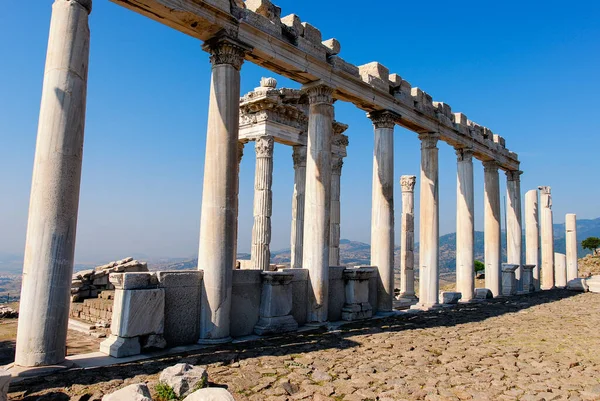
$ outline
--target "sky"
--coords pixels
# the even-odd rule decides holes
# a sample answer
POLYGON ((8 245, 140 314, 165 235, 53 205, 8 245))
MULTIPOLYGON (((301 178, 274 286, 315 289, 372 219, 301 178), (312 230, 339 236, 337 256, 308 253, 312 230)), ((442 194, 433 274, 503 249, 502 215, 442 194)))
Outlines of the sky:
MULTIPOLYGON (((600 185, 595 184, 599 167, 600 125, 596 102, 600 87, 600 2, 589 0, 566 3, 550 0, 487 2, 466 0, 417 2, 379 1, 368 7, 345 1, 278 0, 283 15, 294 13, 321 30, 324 40, 333 37, 341 41, 341 57, 358 66, 375 60, 451 107, 506 138, 507 147, 520 155, 523 193, 540 185, 551 185, 556 223, 564 222, 564 213, 576 213, 579 218, 599 218, 600 185)), ((198 247, 210 66, 208 54, 201 50, 201 42, 105 0, 95 0, 90 20, 91 37, 86 126, 75 263, 101 263, 131 255, 148 259, 163 257, 196 257, 198 247)), ((17 1, 6 2, 0 15, 0 224, 0 254, 23 254, 36 134, 52 0, 37 0, 35 6, 24 7, 17 1)), ((363 111, 339 100, 336 104, 336 120, 348 124, 349 146, 341 177, 341 237, 370 243, 373 128, 363 111)), ((290 147, 275 146, 273 194, 272 250, 289 248, 293 167, 290 147)), ((452 146, 439 142, 440 234, 456 231, 456 158, 452 146)), ((396 243, 399 239, 401 208, 400 175, 419 175, 420 145, 416 134, 397 126, 394 139, 396 243)), ((239 252, 250 251, 255 153, 247 144, 240 175, 239 252)), ((299 88, 298 84, 247 62, 242 67, 242 95, 257 86, 262 76, 277 77, 280 87, 299 88)), ((483 167, 475 160, 475 229, 483 231, 483 167)), ((505 194, 505 175, 501 174, 501 194, 505 194)), ((418 217, 418 181, 415 204, 418 217)))

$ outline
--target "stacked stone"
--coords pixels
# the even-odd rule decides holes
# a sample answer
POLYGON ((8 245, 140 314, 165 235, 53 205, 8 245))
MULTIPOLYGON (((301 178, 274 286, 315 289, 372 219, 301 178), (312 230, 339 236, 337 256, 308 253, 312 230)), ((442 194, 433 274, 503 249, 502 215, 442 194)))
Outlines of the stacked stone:
POLYGON ((78 272, 73 275, 71 286, 71 302, 83 302, 83 300, 90 298, 97 298, 99 293, 104 290, 112 290, 114 288, 108 279, 110 273, 137 272, 144 272, 148 271, 147 263, 138 261, 130 257, 124 259, 112 262, 105 265, 98 266, 93 269, 85 270, 78 272))
POLYGON ((82 302, 72 303, 70 311, 70 317, 73 318, 94 323, 103 322, 107 324, 111 323, 112 316, 114 295, 114 291, 108 291, 106 290, 99 293, 97 299, 86 299, 82 302))

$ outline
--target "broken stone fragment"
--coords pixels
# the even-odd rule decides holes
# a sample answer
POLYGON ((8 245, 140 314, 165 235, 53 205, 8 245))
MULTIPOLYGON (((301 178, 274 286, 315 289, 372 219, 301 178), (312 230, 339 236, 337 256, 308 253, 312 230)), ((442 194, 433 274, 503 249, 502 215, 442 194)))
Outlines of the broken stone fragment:
POLYGON ((267 18, 271 21, 279 23, 280 19, 281 12, 281 8, 273 4, 268 0, 246 0, 245 4, 247 9, 267 18))
POLYGON ((170 386, 173 390, 177 397, 182 397, 191 393, 195 389, 200 386, 205 386, 208 382, 208 374, 205 368, 184 363, 180 363, 163 370, 160 375, 159 381, 170 386))
POLYGON ((327 54, 330 55, 336 55, 340 53, 341 51, 341 46, 340 42, 336 39, 332 38, 322 42, 323 45, 328 49, 327 54))
POLYGON ((109 395, 105 395, 102 399, 102 401, 152 401, 150 392, 146 384, 132 384, 117 391, 109 395))
POLYGON ((302 22, 302 25, 304 29, 303 34, 302 36, 311 43, 321 45, 322 40, 322 36, 320 30, 310 24, 306 22, 302 22))
POLYGON ((304 27, 299 17, 295 14, 291 14, 281 18, 281 23, 289 28, 289 29, 294 36, 299 37, 304 34, 304 27))
POLYGON ((467 116, 462 113, 454 113, 455 118, 454 119, 455 123, 467 126, 467 120, 468 122, 467 116))
POLYGON ((372 76, 380 79, 385 82, 389 82, 389 69, 377 62, 370 62, 372 63, 365 64, 358 67, 361 76, 364 80, 367 75, 371 75, 372 76))
POLYGON ((390 86, 396 89, 399 89, 401 85, 402 81, 402 77, 395 73, 394 74, 390 74, 389 77, 390 86))
POLYGON ((359 70, 356 66, 352 64, 347 62, 339 56, 333 56, 328 57, 328 61, 333 67, 335 69, 346 72, 352 76, 356 77, 360 77, 359 70))

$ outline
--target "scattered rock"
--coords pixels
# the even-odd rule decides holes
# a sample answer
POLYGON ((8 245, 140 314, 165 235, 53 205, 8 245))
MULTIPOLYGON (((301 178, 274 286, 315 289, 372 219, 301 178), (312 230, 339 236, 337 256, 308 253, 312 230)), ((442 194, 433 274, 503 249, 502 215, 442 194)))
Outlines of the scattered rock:
POLYGON ((4 306, 0 308, 0 318, 18 318, 18 311, 10 307, 4 306))
MULTIPOLYGON (((160 376, 160 382, 164 383, 172 387, 176 395, 179 397, 186 395, 198 388, 205 386, 208 382, 208 374, 205 368, 195 366, 185 363, 180 363, 163 370, 160 376)), ((204 398, 200 398, 197 400, 201 400, 204 398)))
POLYGON ((105 395, 102 399, 102 401, 152 401, 150 392, 146 384, 132 384, 117 391, 109 395, 105 395))
POLYGON ((226 390, 222 388, 207 388, 198 390, 191 394, 186 397, 183 401, 235 401, 232 395, 226 390))

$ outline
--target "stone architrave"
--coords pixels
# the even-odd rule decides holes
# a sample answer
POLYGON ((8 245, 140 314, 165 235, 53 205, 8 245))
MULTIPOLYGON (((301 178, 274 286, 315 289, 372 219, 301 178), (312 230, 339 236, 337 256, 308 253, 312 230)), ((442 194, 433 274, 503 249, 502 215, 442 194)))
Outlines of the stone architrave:
POLYGON ((456 237, 456 290, 462 294, 462 301, 469 301, 473 299, 474 295, 475 282, 474 259, 474 198, 473 175, 473 150, 459 147, 456 151, 457 159, 457 217, 456 222, 457 226, 456 237))
POLYGON ((204 174, 198 268, 204 271, 201 311, 200 343, 218 343, 230 341, 230 322, 232 279, 235 257, 237 217, 238 155, 240 81, 240 71, 245 55, 249 48, 236 40, 220 34, 204 43, 203 49, 211 54, 212 71, 210 91, 204 174))
POLYGON ((495 297, 502 294, 501 287, 501 279, 502 275, 501 266, 500 205, 500 193, 499 186, 498 165, 496 161, 487 161, 483 162, 484 168, 484 182, 485 186, 484 207, 485 218, 484 222, 485 258, 485 282, 486 288, 490 289, 495 297))
POLYGON ((273 272, 262 271, 262 287, 260 313, 260 317, 258 322, 254 329, 255 334, 263 335, 288 332, 297 330, 298 325, 291 314, 293 304, 292 281, 294 277, 294 273, 289 271, 271 271, 273 272))
POLYGON ((15 365, 27 367, 50 365, 62 363, 65 357, 70 295, 79 200, 85 119, 90 36, 88 20, 92 5, 92 0, 56 0, 53 4, 42 93, 29 210, 19 317, 16 345, 15 365))
POLYGON ((330 196, 331 184, 331 146, 333 115, 333 89, 318 82, 304 86, 309 102, 308 142, 307 148, 305 202, 305 213, 306 219, 304 223, 302 267, 309 270, 307 324, 321 324, 327 321, 328 313, 329 275, 330 196))
POLYGON ((506 209, 507 251, 507 262, 518 266, 515 272, 515 278, 517 282, 517 290, 520 291, 523 289, 521 281, 522 273, 522 237, 521 202, 520 179, 521 171, 516 170, 514 171, 506 171, 507 181, 507 205, 506 209))
POLYGON ((302 268, 303 249, 304 219, 305 197, 306 170, 307 150, 306 146, 297 145, 293 147, 293 160, 295 173, 294 178, 294 188, 292 200, 292 216, 291 239, 291 268, 302 268))
POLYGON ((418 308, 428 308, 438 305, 439 289, 439 204, 438 169, 438 151, 437 144, 440 134, 434 133, 419 134, 421 142, 421 169, 420 192, 420 222, 419 277, 420 291, 418 308))
POLYGON ((554 268, 555 286, 558 288, 566 288, 568 280, 567 279, 567 262, 566 255, 561 253, 554 253, 554 264, 555 262, 554 268))
POLYGON ((578 278, 578 266, 577 249, 578 251, 577 242, 577 229, 576 225, 577 221, 575 214, 566 214, 566 242, 567 276, 567 282, 578 278))
POLYGON ((372 121, 374 128, 374 146, 371 229, 371 265, 377 267, 379 273, 378 296, 378 312, 391 312, 393 307, 394 287, 394 203, 393 199, 394 173, 394 154, 393 139, 396 114, 386 111, 370 112, 368 116, 372 121))
POLYGON ((531 190, 526 193, 525 198, 526 252, 526 264, 534 266, 532 271, 533 277, 533 284, 536 291, 540 291, 540 277, 539 234, 538 200, 538 190, 531 190))
POLYGON ((551 187, 547 186, 539 186, 540 193, 541 237, 541 290, 547 290, 555 288, 554 265, 554 246, 553 223, 553 218, 551 192, 551 187))
POLYGON ((254 221, 252 237, 251 259, 254 268, 264 271, 268 271, 270 264, 271 217, 272 211, 272 191, 274 140, 273 136, 263 136, 255 140, 256 163, 254 197, 254 221))
POLYGON ((341 207, 340 203, 341 183, 341 174, 343 163, 343 159, 341 156, 332 154, 331 197, 331 204, 330 208, 331 212, 330 223, 330 242, 329 265, 332 266, 340 266, 340 231, 341 207))
POLYGON ((400 181, 402 193, 401 240, 400 244, 401 252, 401 258, 400 262, 401 274, 401 279, 400 298, 412 300, 416 299, 415 291, 414 272, 414 189, 416 181, 416 176, 412 175, 403 175, 400 181))

